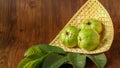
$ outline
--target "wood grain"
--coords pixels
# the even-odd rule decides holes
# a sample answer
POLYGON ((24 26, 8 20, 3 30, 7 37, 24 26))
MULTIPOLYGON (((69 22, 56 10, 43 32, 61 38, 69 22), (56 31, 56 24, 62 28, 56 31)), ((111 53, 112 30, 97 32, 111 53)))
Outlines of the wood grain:
MULTIPOLYGON (((39 44, 48 43, 54 39, 54 38, 63 27, 70 19, 74 14, 86 1, 87 0, 0 0, 0 68, 17 68, 18 64, 20 61, 20 60, 24 58, 24 54, 25 50, 34 45, 39 44)), ((120 57, 119 59, 120 53, 120 44, 119 46, 120 40, 120 4, 119 6, 120 0, 99 0, 105 7, 107 9, 111 16, 113 21, 114 27, 115 31, 114 29, 115 34, 114 35, 114 40, 111 49, 107 52, 106 53, 108 60, 107 64, 106 64, 105 68, 116 68, 120 67, 120 57)), ((96 66, 89 60, 87 60, 87 63, 86 68, 96 68, 96 66)))

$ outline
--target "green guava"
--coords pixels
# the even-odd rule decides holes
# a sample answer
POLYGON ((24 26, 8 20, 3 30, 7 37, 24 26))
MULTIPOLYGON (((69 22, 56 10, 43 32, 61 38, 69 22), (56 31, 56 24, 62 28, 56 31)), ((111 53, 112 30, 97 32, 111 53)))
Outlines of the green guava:
POLYGON ((68 26, 66 27, 62 30, 60 34, 59 39, 64 46, 69 47, 73 47, 77 46, 78 40, 77 39, 79 31, 75 26, 68 26))
POLYGON ((100 40, 100 35, 93 29, 84 29, 80 31, 78 35, 78 46, 83 49, 90 51, 95 49, 99 46, 100 40))
POLYGON ((102 31, 102 23, 100 21, 93 19, 87 19, 83 20, 83 21, 79 28, 81 29, 79 30, 85 29, 89 29, 90 28, 94 29, 99 33, 103 32, 102 31))

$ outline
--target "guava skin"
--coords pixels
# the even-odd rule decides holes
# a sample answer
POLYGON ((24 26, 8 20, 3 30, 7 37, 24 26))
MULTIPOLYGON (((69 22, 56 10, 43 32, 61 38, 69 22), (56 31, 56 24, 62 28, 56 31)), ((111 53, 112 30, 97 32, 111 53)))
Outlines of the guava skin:
POLYGON ((77 39, 79 31, 75 26, 68 26, 66 27, 62 30, 60 34, 59 39, 64 46, 69 47, 73 47, 77 46, 78 40, 77 39))
POLYGON ((80 31, 78 35, 78 46, 83 49, 90 51, 94 50, 95 49, 99 46, 100 40, 100 35, 93 29, 84 29, 80 31))
POLYGON ((80 30, 85 29, 90 29, 90 28, 94 29, 99 33, 103 32, 102 31, 102 23, 100 21, 93 19, 87 19, 83 20, 83 21, 79 28, 80 30))

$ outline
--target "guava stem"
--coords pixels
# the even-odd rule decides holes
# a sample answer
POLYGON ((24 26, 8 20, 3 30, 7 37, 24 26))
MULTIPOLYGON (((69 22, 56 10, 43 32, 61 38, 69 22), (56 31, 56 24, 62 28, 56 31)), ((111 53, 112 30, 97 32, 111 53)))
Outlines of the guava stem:
POLYGON ((66 35, 69 35, 69 32, 66 32, 66 35))

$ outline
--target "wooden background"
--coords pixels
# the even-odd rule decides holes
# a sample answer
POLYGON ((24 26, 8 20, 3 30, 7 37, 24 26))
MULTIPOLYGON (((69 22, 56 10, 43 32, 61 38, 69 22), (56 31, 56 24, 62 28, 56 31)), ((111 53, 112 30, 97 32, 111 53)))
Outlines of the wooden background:
MULTIPOLYGON (((0 0, 0 68, 17 68, 18 64, 20 61, 20 60, 24 58, 23 53, 24 55, 25 50, 32 46, 36 44, 48 43, 54 39, 54 38, 63 27, 70 19, 74 14, 86 1, 87 0, 0 0)), ((108 61, 105 67, 106 68, 119 68, 120 66, 120 4, 120 0, 99 0, 105 7, 107 9, 111 16, 113 21, 115 32, 114 36, 114 40, 111 48, 108 52, 104 53, 107 55, 108 61)), ((86 68, 96 68, 96 67, 91 61, 87 61, 87 65, 86 68)))

